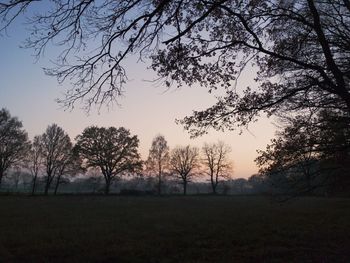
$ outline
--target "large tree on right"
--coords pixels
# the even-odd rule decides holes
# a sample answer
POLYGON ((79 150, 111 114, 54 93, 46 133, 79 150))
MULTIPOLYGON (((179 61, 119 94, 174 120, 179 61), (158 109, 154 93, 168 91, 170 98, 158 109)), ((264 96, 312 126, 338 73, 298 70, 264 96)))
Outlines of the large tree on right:
POLYGON ((339 111, 333 111, 325 110, 315 114, 294 116, 287 121, 283 130, 279 131, 264 151, 258 150, 258 156, 255 161, 260 168, 260 176, 268 181, 276 192, 289 195, 309 194, 318 192, 329 193, 343 193, 350 190, 350 119, 346 114, 340 115, 339 111))

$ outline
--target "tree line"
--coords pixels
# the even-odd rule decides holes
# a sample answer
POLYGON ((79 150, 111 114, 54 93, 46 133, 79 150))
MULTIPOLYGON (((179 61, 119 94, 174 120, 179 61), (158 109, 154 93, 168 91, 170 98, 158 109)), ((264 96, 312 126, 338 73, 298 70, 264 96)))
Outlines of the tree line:
POLYGON ((32 178, 32 187, 31 192, 34 196, 37 190, 38 180, 40 176, 44 181, 43 195, 48 195, 51 188, 56 195, 59 187, 64 181, 64 177, 78 175, 83 175, 93 169, 98 170, 104 180, 104 193, 109 194, 112 183, 123 176, 140 176, 155 177, 157 181, 157 194, 161 195, 164 177, 174 178, 182 184, 183 194, 187 195, 187 185, 195 179, 209 179, 213 195, 217 193, 217 187, 221 180, 229 179, 232 175, 232 165, 229 159, 230 147, 222 142, 209 144, 205 143, 201 150, 192 146, 178 146, 170 150, 166 140, 163 135, 157 135, 153 140, 147 160, 143 161, 138 151, 139 143, 138 137, 125 128, 91 126, 86 128, 75 139, 75 143, 72 142, 68 134, 56 124, 49 125, 43 134, 35 136, 31 142, 19 119, 11 116, 8 110, 0 109, 0 188, 2 180, 10 169, 15 167, 28 170, 32 178))

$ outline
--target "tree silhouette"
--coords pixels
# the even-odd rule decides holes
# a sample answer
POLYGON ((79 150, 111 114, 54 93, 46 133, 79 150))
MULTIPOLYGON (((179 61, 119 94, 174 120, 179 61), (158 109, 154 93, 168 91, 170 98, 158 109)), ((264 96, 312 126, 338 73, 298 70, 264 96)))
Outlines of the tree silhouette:
POLYGON ((153 171, 157 173, 158 181, 157 190, 158 188, 158 194, 161 195, 162 179, 163 176, 166 169, 169 168, 169 148, 165 139, 163 135, 158 135, 153 139, 151 148, 149 151, 149 156, 146 162, 147 169, 153 171))
POLYGON ((39 173, 42 168, 43 164, 43 151, 42 146, 43 146, 41 142, 42 140, 41 136, 35 136, 31 145, 31 147, 28 155, 26 158, 26 164, 33 178, 32 183, 32 190, 31 192, 33 196, 35 193, 36 186, 39 173))
POLYGON ((177 177, 182 181, 183 187, 183 194, 186 195, 187 193, 187 186, 188 184, 196 174, 195 171, 197 167, 198 169, 199 163, 199 151, 197 148, 189 146, 181 147, 179 146, 172 150, 170 160, 170 165, 172 170, 177 177))
POLYGON ((107 128, 92 126, 85 129, 82 134, 76 137, 76 148, 82 158, 85 162, 86 168, 91 167, 98 167, 100 168, 105 180, 105 195, 109 194, 111 182, 118 176, 127 173, 132 173, 142 168, 142 164, 138 150, 139 141, 136 135, 132 136, 128 130, 122 127, 118 128, 112 127, 107 128))
POLYGON ((29 143, 27 134, 22 127, 22 124, 17 118, 10 115, 9 111, 4 108, 0 110, 0 185, 1 187, 1 182, 7 171, 11 167, 18 164, 24 160, 25 155, 29 149, 29 143))
POLYGON ((37 56, 42 54, 46 46, 52 43, 61 46, 63 51, 57 58, 56 68, 46 69, 46 73, 57 77, 59 81, 75 79, 73 86, 60 102, 70 107, 78 100, 84 99, 87 109, 93 104, 103 104, 117 99, 123 91, 123 85, 127 80, 124 62, 129 55, 136 54, 141 59, 150 58, 152 67, 168 87, 175 82, 178 86, 198 84, 212 90, 223 88, 227 94, 217 99, 217 103, 208 109, 194 112, 193 116, 184 119, 182 123, 195 135, 204 134, 210 126, 219 130, 245 126, 264 112, 269 115, 287 111, 297 112, 306 108, 324 108, 337 107, 350 113, 350 101, 349 80, 350 76, 349 51, 350 5, 349 0, 324 1, 320 0, 279 0, 275 1, 257 0, 207 0, 122 1, 106 0, 101 1, 47 0, 44 8, 39 12, 32 12, 40 1, 30 0, 12 1, 8 0, 0 2, 0 20, 3 31, 19 16, 26 13, 30 21, 32 32, 25 43, 26 47, 34 49, 37 56), (255 90, 246 87, 241 93, 235 84, 241 73, 251 63, 259 68, 257 80, 259 87, 255 90))
POLYGON ((348 176, 350 169, 349 163, 350 159, 350 123, 349 118, 345 112, 324 110, 319 112, 295 116, 282 120, 285 122, 283 130, 277 133, 277 138, 273 139, 264 151, 258 151, 259 155, 255 160, 260 168, 260 174, 269 179, 275 187, 283 189, 285 194, 293 195, 311 193, 316 189, 321 187, 327 189, 339 187, 346 189, 350 186, 350 182, 348 176))
POLYGON ((276 138, 271 140, 271 144, 267 146, 266 150, 262 151, 258 151, 259 156, 255 160, 260 168, 259 173, 267 176, 274 187, 282 190, 284 194, 292 195, 296 193, 306 193, 312 190, 312 182, 317 174, 315 170, 315 164, 317 164, 317 154, 315 149, 317 145, 315 134, 315 132, 310 125, 305 126, 305 119, 300 116, 290 125, 286 127, 283 131, 278 133, 276 138))
MULTIPOLYGON (((44 165, 46 172, 44 194, 48 195, 49 190, 54 178, 62 176, 62 170, 68 159, 70 158, 72 150, 72 144, 69 136, 65 133, 63 129, 56 124, 53 124, 48 126, 45 132, 41 136, 41 144, 43 157, 44 161, 44 165)), ((56 189, 57 192, 57 186, 56 189)))
POLYGON ((71 175, 69 176, 74 176, 78 173, 80 172, 84 172, 84 170, 82 167, 82 160, 79 155, 76 149, 77 148, 70 148, 70 152, 68 153, 60 160, 58 170, 57 168, 56 182, 54 192, 55 196, 56 195, 58 191, 58 189, 61 183, 64 182, 64 176, 71 175))
MULTIPOLYGON (((0 2, 0 29, 7 30, 13 21, 24 13, 28 16, 32 30, 24 46, 33 49, 39 58, 47 45, 56 44, 63 49, 52 68, 45 69, 47 74, 57 77, 59 82, 70 81, 74 84, 60 101, 65 107, 73 107, 76 102, 83 100, 88 111, 92 105, 99 105, 115 101, 124 91, 123 87, 127 79, 125 64, 128 57, 134 55, 147 62, 167 87, 172 85, 183 86, 199 85, 207 88, 209 92, 221 89, 216 103, 207 109, 194 111, 192 115, 178 121, 195 137, 204 134, 211 128, 218 130, 245 128, 262 114, 269 116, 278 116, 288 114, 301 116, 310 110, 319 114, 325 111, 335 111, 338 120, 347 121, 350 113, 350 0, 278 0, 274 1, 258 0, 175 0, 151 1, 133 0, 124 1, 104 0, 100 1, 48 0, 40 12, 33 12, 40 1, 32 0, 5 0, 0 2), (251 65, 258 70, 255 80, 258 88, 238 87, 239 76, 251 65)), ((345 137, 349 140, 349 133, 344 133, 345 137)), ((348 150, 340 151, 339 156, 348 150)))
POLYGON ((207 173, 210 178, 211 187, 212 187, 213 194, 217 194, 217 187, 220 180, 226 178, 230 178, 232 171, 232 166, 228 159, 228 155, 231 151, 231 147, 220 141, 213 144, 209 144, 205 143, 202 149, 203 155, 203 163, 205 167, 207 173))

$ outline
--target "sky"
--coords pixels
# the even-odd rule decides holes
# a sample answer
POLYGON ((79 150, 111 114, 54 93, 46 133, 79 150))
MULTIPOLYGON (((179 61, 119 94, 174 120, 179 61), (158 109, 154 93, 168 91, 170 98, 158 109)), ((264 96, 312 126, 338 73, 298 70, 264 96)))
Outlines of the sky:
MULTIPOLYGON (((104 107, 99 111, 94 109, 88 114, 77 104, 74 110, 65 110, 54 101, 63 95, 64 91, 70 87, 70 82, 59 85, 56 79, 45 75, 42 68, 52 65, 49 59, 54 59, 54 55, 49 51, 38 61, 32 56, 34 50, 19 48, 27 33, 21 25, 15 25, 10 28, 6 35, 0 36, 0 108, 7 108, 13 116, 17 116, 22 122, 31 139, 36 135, 43 133, 48 125, 56 123, 64 129, 70 136, 72 140, 88 126, 94 125, 107 127, 111 126, 127 128, 140 139, 140 152, 142 157, 146 159, 153 138, 158 134, 164 135, 170 147, 190 144, 201 148, 205 142, 211 143, 222 140, 232 148, 230 156, 234 166, 234 178, 247 178, 258 171, 254 161, 257 156, 256 150, 265 148, 274 135, 275 131, 274 119, 261 118, 258 122, 251 125, 240 135, 239 131, 221 132, 210 130, 208 134, 195 139, 190 139, 190 135, 179 125, 175 124, 175 119, 180 119, 191 114, 192 110, 200 110, 210 106, 215 103, 215 98, 202 87, 184 87, 180 89, 172 88, 170 90, 148 81, 155 78, 155 73, 147 69, 147 64, 136 63, 136 59, 130 59, 128 73, 130 81, 126 84, 124 96, 119 101, 120 106, 116 105, 108 108, 104 107)), ((238 87, 254 86, 254 70, 250 68, 244 72, 240 78, 238 87)))

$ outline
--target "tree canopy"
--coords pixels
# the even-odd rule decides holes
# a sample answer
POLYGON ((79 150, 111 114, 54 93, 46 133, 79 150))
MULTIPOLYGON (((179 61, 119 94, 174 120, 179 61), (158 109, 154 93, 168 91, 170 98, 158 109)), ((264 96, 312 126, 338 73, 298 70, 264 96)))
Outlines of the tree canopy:
POLYGON ((43 164, 43 148, 42 142, 41 144, 42 139, 40 135, 38 137, 38 135, 33 138, 33 142, 31 144, 30 150, 28 155, 26 158, 26 165, 30 172, 33 178, 32 183, 32 195, 34 195, 36 187, 37 180, 39 173, 42 168, 43 164))
POLYGON ((86 167, 99 167, 104 177, 106 185, 105 190, 105 194, 109 194, 110 185, 113 179, 126 173, 130 173, 135 172, 142 168, 142 164, 138 150, 139 141, 136 135, 131 135, 129 130, 122 127, 118 128, 112 127, 107 128, 92 126, 84 129, 83 134, 76 136, 76 149, 85 162, 86 167))
POLYGON ((258 151, 259 156, 255 160, 260 169, 261 176, 266 178, 276 187, 284 190, 284 193, 288 193, 294 195, 302 193, 311 193, 320 188, 328 192, 343 192, 348 190, 350 186, 349 176, 350 166, 350 123, 349 118, 346 114, 342 115, 338 112, 325 110, 316 114, 301 115, 285 120, 284 129, 277 133, 277 138, 271 140, 271 144, 263 151, 258 151))
POLYGON ((227 155, 231 152, 231 148, 226 144, 221 141, 220 142, 209 144, 206 142, 202 148, 203 156, 203 162, 205 169, 206 174, 210 177, 210 181, 213 193, 213 194, 217 194, 217 187, 220 180, 230 178, 232 174, 232 165, 227 155))
MULTIPOLYGON (((43 162, 46 173, 45 186, 44 194, 47 195, 52 183, 55 178, 59 182, 61 175, 65 172, 69 162, 70 162, 72 153, 72 143, 67 133, 60 127, 56 123, 48 126, 45 132, 40 136, 41 152, 43 156, 43 162)), ((55 194, 57 190, 57 186, 55 192, 55 194)))
POLYGON ((196 174, 196 170, 199 166, 199 152, 198 148, 189 145, 185 146, 179 146, 174 148, 171 153, 170 162, 171 169, 174 175, 178 177, 183 185, 183 192, 185 196, 187 193, 187 185, 193 178, 196 174))
POLYGON ((22 123, 17 118, 10 115, 9 111, 4 108, 0 110, 0 186, 3 177, 8 169, 14 165, 18 165, 25 157, 26 152, 29 150, 30 146, 28 139, 28 136, 24 129, 23 130, 22 123))
POLYGON ((153 139, 148 158, 146 162, 147 170, 149 170, 156 173, 158 178, 158 184, 157 188, 159 196, 161 194, 162 182, 163 177, 165 172, 169 167, 169 147, 165 138, 161 135, 158 135, 153 139))
POLYGON ((192 115, 180 121, 194 135, 204 134, 211 127, 221 130, 246 126, 263 112, 269 115, 286 112, 297 112, 311 108, 315 109, 336 108, 350 113, 350 44, 350 0, 242 0, 172 0, 76 1, 72 0, 54 1, 14 0, 0 1, 0 15, 1 27, 4 31, 18 17, 24 13, 28 16, 31 33, 25 43, 26 47, 34 49, 37 56, 43 54, 45 47, 53 43, 61 47, 62 52, 57 58, 54 68, 46 69, 47 74, 57 77, 59 81, 73 80, 73 86, 59 102, 71 108, 77 100, 83 99, 87 108, 116 100, 123 91, 123 86, 127 79, 125 61, 130 55, 138 55, 140 59, 152 59, 149 63, 166 86, 199 85, 207 87, 211 91, 219 88, 224 90, 224 95, 218 98, 217 103, 206 110, 194 111, 192 115), (256 65, 258 89, 235 86, 241 73, 249 64, 256 65), (41 7, 40 12, 32 12, 37 6, 41 7))

